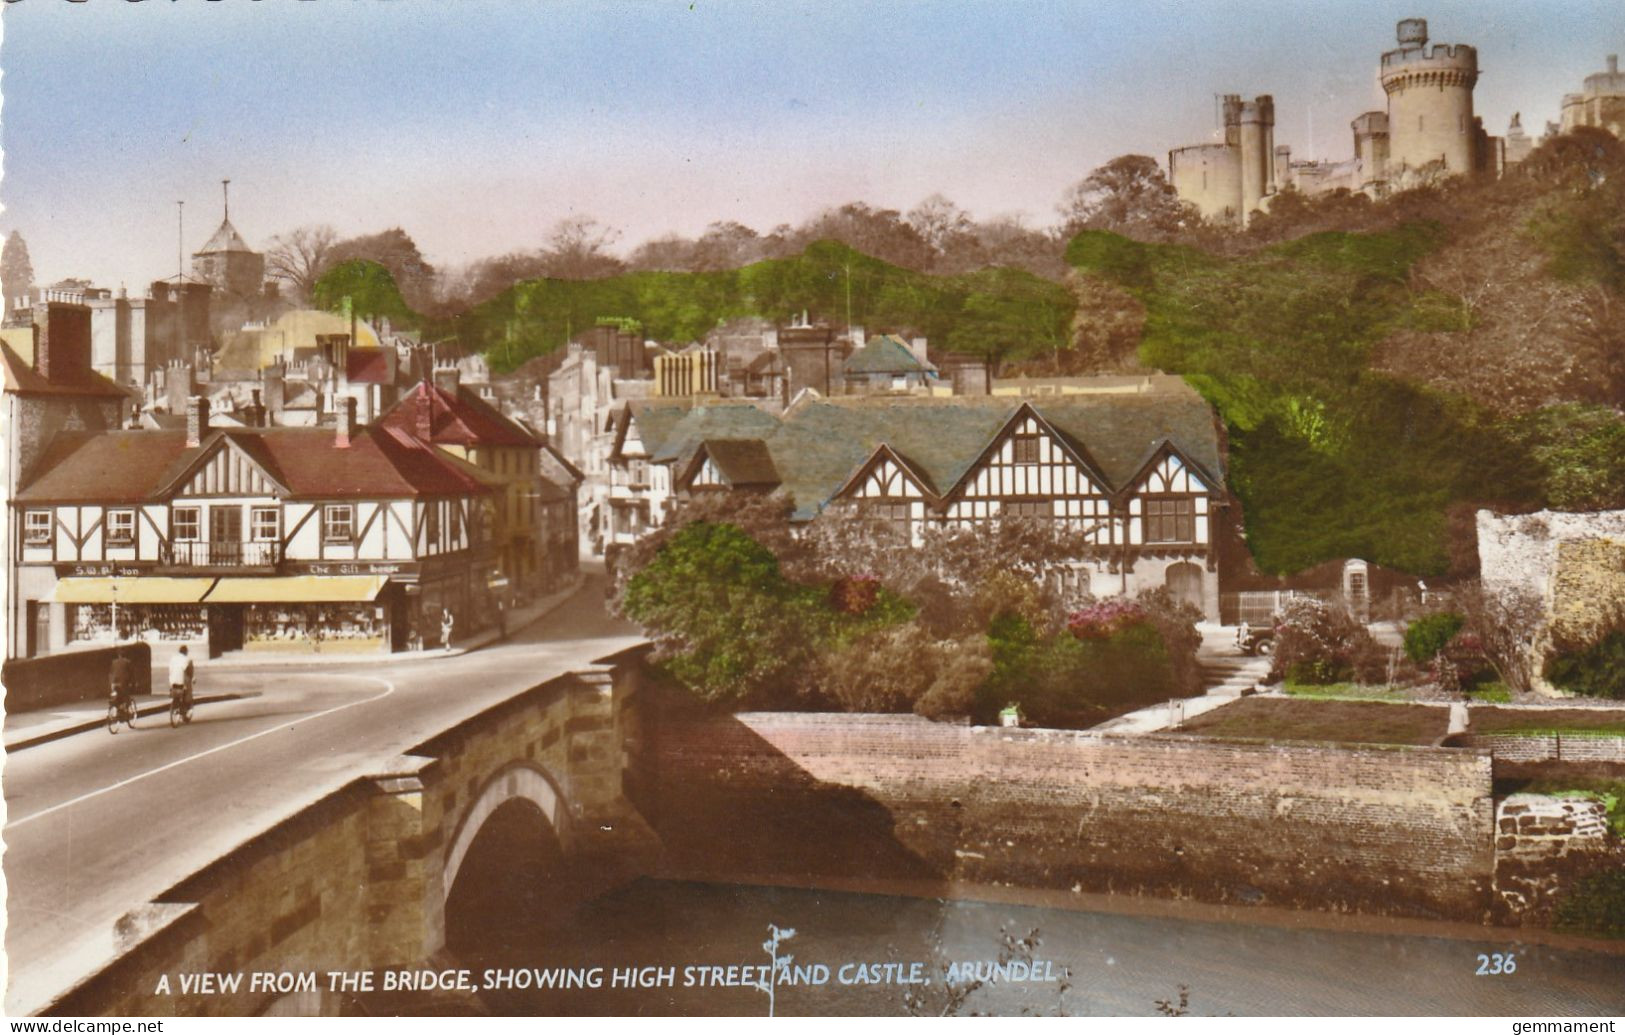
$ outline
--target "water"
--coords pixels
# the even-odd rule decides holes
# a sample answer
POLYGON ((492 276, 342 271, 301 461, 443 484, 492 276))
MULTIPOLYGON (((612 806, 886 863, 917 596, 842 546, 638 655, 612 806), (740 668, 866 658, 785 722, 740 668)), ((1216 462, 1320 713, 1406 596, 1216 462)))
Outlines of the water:
POLYGON ((766 1015, 769 997, 753 987, 702 987, 718 966, 767 964, 763 945, 771 924, 796 932, 781 943, 804 979, 816 979, 827 966, 824 982, 777 986, 774 1005, 778 1015, 906 1015, 911 1012, 981 1014, 1155 1015, 1161 1000, 1177 1011, 1183 987, 1188 1012, 1199 1015, 1615 1015, 1625 1012, 1625 956, 1523 943, 1511 932, 1468 941, 1417 934, 1373 934, 1077 911, 1064 908, 795 889, 643 880, 588 903, 552 932, 476 940, 457 953, 479 978, 486 969, 570 967, 587 980, 596 966, 601 987, 483 993, 488 1008, 504 1014, 766 1015), (1069 975, 1062 981, 993 982, 950 998, 942 980, 944 963, 995 962, 1030 958, 1040 974, 1069 975), (612 987, 615 968, 643 968, 651 980, 668 967, 674 987, 612 987), (927 985, 888 984, 885 971, 848 965, 891 962, 904 977, 916 962, 927 985), (1513 954, 1512 974, 1481 975, 1479 954, 1513 954), (879 983, 853 983, 861 975, 882 979, 879 983), (1031 935, 1030 946, 1010 945, 1031 935))

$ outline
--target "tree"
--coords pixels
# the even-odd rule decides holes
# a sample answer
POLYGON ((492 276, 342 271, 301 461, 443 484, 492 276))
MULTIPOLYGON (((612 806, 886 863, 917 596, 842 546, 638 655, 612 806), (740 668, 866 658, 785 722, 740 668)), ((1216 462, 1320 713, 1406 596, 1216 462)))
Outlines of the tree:
POLYGON ((415 242, 403 229, 396 227, 381 232, 347 239, 334 245, 328 259, 330 266, 357 260, 369 260, 385 267, 407 303, 415 309, 424 308, 433 302, 436 270, 424 259, 415 242))
POLYGON ((948 251, 956 239, 969 234, 974 224, 967 213, 941 193, 935 193, 925 199, 907 214, 906 221, 939 256, 948 251))
POLYGON ((1077 303, 1072 322, 1072 346, 1067 373, 1117 371, 1140 368, 1136 354, 1146 319, 1145 307, 1127 291, 1103 277, 1075 269, 1068 275, 1067 285, 1077 303))
POLYGON ((35 275, 25 241, 18 231, 13 230, 8 236, 0 253, 0 291, 4 291, 5 313, 9 318, 15 300, 31 293, 35 275))
POLYGON ((352 260, 332 267, 317 282, 312 293, 313 306, 335 312, 344 311, 346 303, 359 318, 370 320, 385 316, 399 325, 413 325, 419 322, 419 317, 404 301, 388 269, 378 263, 366 260, 352 260))
POLYGON ((624 265, 606 250, 620 235, 618 231, 587 215, 574 215, 556 222, 541 253, 548 276, 574 280, 588 280, 612 276, 622 271, 624 265))
POLYGON ((267 272, 273 277, 284 281, 291 285, 297 298, 304 300, 310 299, 321 276, 332 264, 336 233, 331 226, 321 225, 300 228, 273 238, 267 253, 267 272))
POLYGON ((1182 229, 1199 221, 1192 206, 1180 201, 1155 160, 1144 155, 1125 155, 1111 160, 1068 189, 1059 207, 1065 233, 1070 236, 1083 229, 1107 230, 1140 240, 1167 241, 1182 229))

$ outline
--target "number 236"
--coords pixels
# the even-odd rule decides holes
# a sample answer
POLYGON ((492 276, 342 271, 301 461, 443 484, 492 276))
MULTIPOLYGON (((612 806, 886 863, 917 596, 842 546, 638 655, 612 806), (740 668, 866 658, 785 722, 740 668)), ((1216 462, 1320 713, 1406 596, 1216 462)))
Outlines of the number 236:
POLYGON ((1516 971, 1516 965, 1515 954, 1511 953, 1504 954, 1497 953, 1493 954, 1477 954, 1478 968, 1475 973, 1478 976, 1487 976, 1511 974, 1516 971))

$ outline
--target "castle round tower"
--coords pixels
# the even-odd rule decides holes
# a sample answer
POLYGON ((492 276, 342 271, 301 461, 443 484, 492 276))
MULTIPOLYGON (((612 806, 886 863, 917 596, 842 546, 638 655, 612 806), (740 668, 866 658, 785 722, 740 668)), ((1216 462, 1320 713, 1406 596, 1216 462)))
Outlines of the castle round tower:
POLYGON ((1429 48, 1425 19, 1407 19, 1397 23, 1398 48, 1382 54, 1380 77, 1388 99, 1388 176, 1401 187, 1416 179, 1417 173, 1435 163, 1442 163, 1442 173, 1454 175, 1475 171, 1473 90, 1478 77, 1477 52, 1472 46, 1437 44, 1429 48))

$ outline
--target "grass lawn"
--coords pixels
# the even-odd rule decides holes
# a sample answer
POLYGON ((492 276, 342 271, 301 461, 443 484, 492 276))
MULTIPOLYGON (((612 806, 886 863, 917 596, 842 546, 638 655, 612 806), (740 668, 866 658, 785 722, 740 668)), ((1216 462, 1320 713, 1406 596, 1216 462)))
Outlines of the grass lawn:
POLYGON ((1566 709, 1558 708, 1536 710, 1487 708, 1473 708, 1470 713, 1470 733, 1480 735, 1495 733, 1543 733, 1560 732, 1567 735, 1586 736, 1625 736, 1625 709, 1611 710, 1566 709))
POLYGON ((1323 685, 1301 684, 1288 681, 1284 685, 1285 692, 1291 697, 1309 699, 1346 700, 1404 701, 1408 699, 1403 691, 1384 686, 1349 683, 1338 683, 1323 685))
POLYGON ((1447 734, 1448 710, 1443 707, 1368 701, 1303 699, 1278 699, 1250 697, 1189 720, 1178 732, 1233 738, 1324 741, 1348 743, 1431 745, 1447 734))

